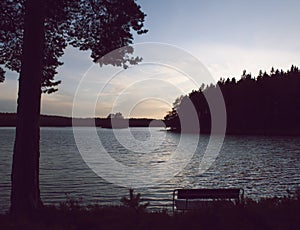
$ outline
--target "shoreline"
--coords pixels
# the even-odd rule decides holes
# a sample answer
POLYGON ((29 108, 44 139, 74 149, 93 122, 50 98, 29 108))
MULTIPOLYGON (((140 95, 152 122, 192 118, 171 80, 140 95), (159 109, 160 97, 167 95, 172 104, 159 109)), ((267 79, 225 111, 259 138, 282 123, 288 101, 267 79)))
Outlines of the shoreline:
POLYGON ((58 206, 46 206, 31 216, 17 220, 13 219, 9 214, 0 214, 0 227, 3 229, 40 229, 42 228, 49 229, 147 229, 204 229, 297 229, 300 224, 300 220, 298 216, 300 211, 300 194, 298 189, 293 196, 289 196, 282 198, 273 197, 263 199, 256 201, 246 198, 243 203, 237 204, 230 202, 211 201, 210 205, 196 210, 183 212, 169 213, 165 210, 153 212, 148 212, 145 205, 138 202, 138 206, 132 206, 124 204, 117 206, 107 206, 91 205, 87 207, 81 205, 75 200, 68 200, 59 204, 58 206), (139 209, 138 207, 145 207, 139 209))

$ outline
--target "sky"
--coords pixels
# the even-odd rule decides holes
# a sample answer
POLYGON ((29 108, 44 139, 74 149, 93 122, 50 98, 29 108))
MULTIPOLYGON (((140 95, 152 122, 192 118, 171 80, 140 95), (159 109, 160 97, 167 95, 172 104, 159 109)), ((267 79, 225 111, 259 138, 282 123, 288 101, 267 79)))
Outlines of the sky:
MULTIPOLYGON (((300 1, 296 0, 209 0, 136 0, 147 15, 145 25, 149 32, 140 36, 135 35, 136 54, 143 57, 144 63, 129 68, 125 70, 112 68, 107 66, 101 67, 92 63, 88 52, 81 52, 71 47, 67 48, 62 59, 64 65, 59 68, 59 72, 56 78, 62 80, 59 91, 53 94, 42 96, 42 113, 46 114, 83 117, 99 116, 105 117, 112 112, 121 112, 127 117, 138 117, 163 118, 171 108, 173 103, 177 97, 199 87, 202 82, 207 83, 216 81, 221 78, 239 78, 244 69, 256 76, 260 69, 269 72, 272 67, 285 70, 289 69, 292 64, 300 67, 300 1)), ((18 75, 8 70, 5 83, 0 85, 0 112, 15 112, 18 86, 18 75)))

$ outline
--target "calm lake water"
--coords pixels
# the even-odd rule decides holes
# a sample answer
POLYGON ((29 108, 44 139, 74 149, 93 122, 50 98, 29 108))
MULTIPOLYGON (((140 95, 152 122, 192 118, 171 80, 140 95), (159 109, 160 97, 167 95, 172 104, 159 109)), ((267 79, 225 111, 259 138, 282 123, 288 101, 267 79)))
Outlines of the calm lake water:
MULTIPOLYGON (((177 188, 200 188, 239 187, 244 188, 246 197, 250 197, 256 199, 262 197, 287 195, 286 189, 293 190, 300 185, 300 137, 276 137, 254 136, 230 136, 226 137, 220 153, 208 171, 203 174, 199 174, 199 163, 209 139, 209 135, 199 137, 199 143, 195 153, 185 168, 175 176, 161 184, 152 187, 135 189, 144 198, 150 202, 151 208, 167 208, 171 207, 172 191, 177 188)), ((118 204, 121 197, 128 194, 128 188, 121 187, 106 181, 94 173, 87 165, 82 158, 75 143, 72 128, 41 128, 40 190, 43 201, 47 204, 56 204, 66 200, 66 196, 82 199, 82 204, 118 204)), ((160 164, 167 161, 175 150, 179 142, 180 134, 176 134, 162 131, 162 128, 131 128, 130 132, 137 142, 132 141, 128 136, 128 130, 117 130, 119 139, 123 145, 113 136, 113 130, 98 128, 97 132, 106 151, 116 160, 125 165, 143 165, 160 164), (146 142, 146 147, 137 143, 146 142)), ((0 212, 6 212, 9 207, 10 185, 10 176, 15 128, 0 128, 0 212)), ((186 138, 184 144, 188 150, 191 144, 188 140, 196 137, 190 134, 184 134, 186 138)), ((78 128, 83 134, 91 128, 78 128)))

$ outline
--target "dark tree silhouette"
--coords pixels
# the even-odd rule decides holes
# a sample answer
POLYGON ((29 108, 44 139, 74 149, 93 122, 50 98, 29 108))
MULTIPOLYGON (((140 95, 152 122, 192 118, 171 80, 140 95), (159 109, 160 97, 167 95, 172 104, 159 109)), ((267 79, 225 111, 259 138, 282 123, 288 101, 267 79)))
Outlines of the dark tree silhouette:
POLYGON ((107 119, 124 119, 124 117, 121 112, 118 112, 114 114, 112 113, 107 116, 107 119))
MULTIPOLYGON (((114 60, 99 59, 104 55, 115 49, 132 44, 133 40, 133 31, 142 34, 148 32, 142 28, 145 16, 134 0, 25 0, 5 0, 0 3, 2 13, 0 17, 1 28, 0 33, 0 64, 9 69, 20 73, 18 100, 16 136, 14 150, 12 172, 11 213, 18 216, 32 213, 42 206, 39 188, 39 124, 41 92, 51 93, 57 90, 56 86, 61 82, 53 80, 58 66, 63 64, 59 60, 68 44, 83 50, 91 50, 91 56, 94 62, 98 62, 102 65, 110 64, 125 67, 141 60, 129 55, 133 53, 133 48, 124 49, 114 60)), ((4 81, 4 69, 0 68, 0 81, 4 81)))
MULTIPOLYGON (((272 67, 270 74, 260 71, 256 78, 244 70, 239 82, 234 79, 220 79, 217 83, 221 90, 224 98, 227 114, 227 134, 254 134, 277 135, 300 135, 300 72, 297 67, 293 66, 286 73, 282 70, 276 70, 272 67)), ((215 85, 210 85, 191 92, 187 97, 192 101, 197 111, 201 129, 200 133, 209 133, 211 120, 210 117, 210 111, 207 103, 204 94, 215 90, 215 85)), ((176 131, 181 131, 180 122, 178 115, 178 111, 183 107, 182 102, 178 103, 178 99, 176 99, 172 110, 165 117, 165 122, 167 126, 176 131)), ((190 111, 183 111, 187 113, 190 111)))
POLYGON ((4 70, 0 68, 0 83, 4 82, 5 78, 4 73, 5 75, 5 71, 4 70))

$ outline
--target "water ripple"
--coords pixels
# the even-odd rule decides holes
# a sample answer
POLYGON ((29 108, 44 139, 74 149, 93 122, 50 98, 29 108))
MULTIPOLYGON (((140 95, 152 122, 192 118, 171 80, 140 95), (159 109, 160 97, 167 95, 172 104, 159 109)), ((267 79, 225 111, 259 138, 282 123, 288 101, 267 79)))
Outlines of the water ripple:
MULTIPOLYGON (((294 189, 300 185, 300 137, 231 136, 226 137, 224 144, 217 159, 208 171, 203 174, 198 173, 199 162, 202 158, 209 139, 206 135, 200 137, 200 143, 190 163, 179 173, 171 179, 156 187, 138 189, 144 199, 152 204, 149 208, 169 208, 172 203, 172 191, 177 188, 241 187, 245 189, 245 196, 255 198, 270 196, 282 196, 287 195, 286 189, 294 189)), ((101 204, 120 204, 120 198, 128 194, 128 189, 111 184, 94 174, 83 161, 77 149, 71 128, 41 128, 40 190, 43 201, 47 204, 56 204, 66 200, 67 195, 76 198, 81 198, 84 204, 96 203, 101 204)), ((112 130, 98 129, 98 134, 106 150, 118 161, 129 166, 139 165, 147 167, 161 164, 169 160, 172 152, 176 149, 180 138, 180 134, 165 133, 155 128, 149 132, 149 128, 134 128, 131 133, 140 142, 149 140, 150 135, 163 135, 164 139, 156 138, 151 145, 152 153, 142 153, 142 148, 135 143, 126 143, 131 149, 127 149, 115 139, 112 130)), ((10 192, 10 175, 14 136, 14 128, 0 128, 0 212, 8 211, 10 192)), ((123 137, 123 142, 128 137, 123 137)), ((122 130, 118 133, 122 135, 122 130)), ((188 147, 190 143, 185 143, 188 147)))

